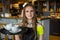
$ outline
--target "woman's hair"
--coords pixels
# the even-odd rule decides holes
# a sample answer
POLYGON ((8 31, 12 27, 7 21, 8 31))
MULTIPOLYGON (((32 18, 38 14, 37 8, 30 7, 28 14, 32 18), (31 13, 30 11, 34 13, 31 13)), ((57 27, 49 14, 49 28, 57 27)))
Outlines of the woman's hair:
MULTIPOLYGON (((23 11, 24 9, 23 16, 23 26, 27 26, 28 23, 27 20, 25 13, 25 10, 27 6, 31 6, 34 10, 34 6, 30 4, 28 4, 24 7, 23 11)), ((34 11, 34 15, 32 19, 33 21, 33 25, 35 28, 36 24, 36 19, 37 21, 36 16, 35 9, 34 11)))
MULTIPOLYGON (((27 6, 30 6, 34 9, 34 8, 34 6, 32 4, 28 4, 24 7, 23 12, 23 22, 22 20, 23 25, 21 25, 26 27, 28 23, 27 20, 25 13, 25 10, 27 6)), ((36 34, 36 29, 37 23, 36 25, 37 19, 36 15, 35 10, 34 11, 34 15, 32 19, 33 24, 32 22, 33 29, 35 32, 36 34)))

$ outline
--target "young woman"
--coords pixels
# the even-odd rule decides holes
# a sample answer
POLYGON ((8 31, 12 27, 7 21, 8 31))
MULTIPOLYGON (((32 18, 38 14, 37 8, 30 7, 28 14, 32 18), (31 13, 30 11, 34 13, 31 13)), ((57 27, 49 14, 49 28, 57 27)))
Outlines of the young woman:
POLYGON ((24 13, 23 13, 23 21, 22 21, 22 24, 21 25, 29 28, 32 28, 33 29, 32 34, 35 34, 33 36, 32 35, 30 35, 31 34, 31 31, 30 32, 28 31, 24 37, 24 34, 22 34, 22 39, 21 38, 19 35, 15 35, 15 40, 37 40, 35 38, 37 38, 38 40, 43 40, 43 34, 44 34, 43 26, 41 24, 37 23, 37 18, 36 18, 36 14, 35 13, 34 7, 31 4, 28 4, 24 7, 24 13), (28 36, 27 38, 26 36, 28 36), (29 37, 31 38, 29 39, 29 37), (30 34, 28 35, 28 34, 30 34), (25 39, 24 38, 25 37, 25 39), (33 39, 32 38, 33 37, 33 39), (31 36, 32 36, 32 37, 31 36))

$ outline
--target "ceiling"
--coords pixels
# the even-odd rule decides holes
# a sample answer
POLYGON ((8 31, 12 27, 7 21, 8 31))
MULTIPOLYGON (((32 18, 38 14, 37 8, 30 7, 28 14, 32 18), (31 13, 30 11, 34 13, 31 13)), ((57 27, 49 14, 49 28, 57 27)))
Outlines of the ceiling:
MULTIPOLYGON (((10 3, 17 3, 17 2, 26 2, 26 1, 32 1, 32 0, 8 0, 8 1, 10 1, 10 3)), ((47 1, 47 0, 36 0, 36 1, 47 1)), ((0 4, 3 0, 0 0, 0 4)), ((60 2, 60 0, 55 0, 60 2)), ((52 0, 49 0, 49 1, 52 1, 52 0)), ((7 0, 6 0, 7 1, 7 0)))
POLYGON ((46 0, 10 0, 11 3, 23 2, 30 1, 48 1, 46 0))
POLYGON ((23 2, 29 1, 27 0, 10 0, 11 3, 23 2))
MULTIPOLYGON (((25 2, 29 0, 8 0, 6 0, 11 2, 9 3, 14 3, 21 2, 25 2)), ((2 1, 6 1, 4 0, 0 0, 0 4, 2 1)))

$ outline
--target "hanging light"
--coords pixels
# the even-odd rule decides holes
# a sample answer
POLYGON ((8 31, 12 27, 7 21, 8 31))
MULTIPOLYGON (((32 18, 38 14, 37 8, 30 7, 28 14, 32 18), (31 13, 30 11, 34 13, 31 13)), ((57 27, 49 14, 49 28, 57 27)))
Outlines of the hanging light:
POLYGON ((25 2, 23 5, 24 8, 28 3, 29 2, 25 2))

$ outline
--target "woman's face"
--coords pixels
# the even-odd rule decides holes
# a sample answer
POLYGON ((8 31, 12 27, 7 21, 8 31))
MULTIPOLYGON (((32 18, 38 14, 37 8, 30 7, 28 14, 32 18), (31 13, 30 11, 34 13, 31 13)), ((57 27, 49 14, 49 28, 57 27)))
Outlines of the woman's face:
POLYGON ((25 9, 25 15, 27 18, 28 19, 32 19, 34 15, 34 11, 33 7, 29 6, 28 5, 25 9))

